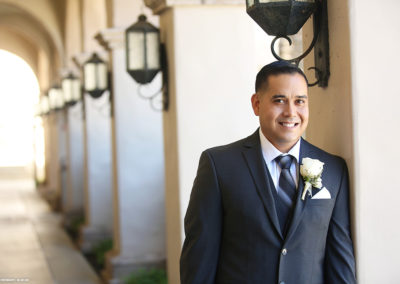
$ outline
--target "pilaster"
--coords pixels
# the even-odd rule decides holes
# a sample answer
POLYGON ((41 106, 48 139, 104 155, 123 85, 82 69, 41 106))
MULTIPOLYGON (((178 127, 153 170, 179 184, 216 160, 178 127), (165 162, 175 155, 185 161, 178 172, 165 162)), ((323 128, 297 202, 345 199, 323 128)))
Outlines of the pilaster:
MULTIPOLYGON (((152 109, 148 101, 138 95, 139 86, 129 75, 126 71, 124 28, 111 28, 100 32, 96 38, 111 53, 113 92, 112 100, 113 106, 112 133, 114 187, 113 199, 114 225, 114 250, 108 259, 106 269, 104 273, 111 283, 120 283, 122 278, 139 269, 157 267, 165 267, 165 223, 164 192, 164 172, 162 126, 162 113, 152 109)), ((154 81, 150 84, 150 88, 157 91, 162 86, 159 74, 154 81)), ((137 21, 134 16, 131 21, 137 21)))
MULTIPOLYGON (((83 95, 84 112, 82 116, 83 120, 83 136, 84 176, 84 209, 85 225, 81 228, 80 243, 82 251, 88 251, 99 241, 112 238, 112 181, 111 148, 111 130, 110 91, 105 91, 101 97, 96 99, 92 98, 89 94, 85 93, 83 95)), ((87 53, 77 54, 74 59, 78 66, 82 67, 85 61, 91 56, 91 52, 85 52, 87 53)), ((105 52, 95 51, 106 61, 107 56, 105 52)))
POLYGON ((68 107, 66 111, 67 129, 67 145, 68 149, 67 160, 67 191, 63 211, 65 224, 69 224, 72 220, 82 216, 84 208, 84 155, 83 122, 83 105, 82 101, 78 101, 75 105, 68 107))
POLYGON ((166 45, 167 53, 169 81, 170 107, 163 115, 166 179, 167 257, 169 283, 179 283, 179 261, 181 249, 184 238, 183 221, 186 211, 201 152, 208 148, 229 143, 247 136, 257 129, 258 121, 252 111, 250 99, 254 91, 255 77, 260 68, 273 60, 269 50, 271 40, 251 19, 246 13, 244 2, 230 1, 170 1, 146 1, 147 6, 153 8, 153 12, 159 14, 162 40, 166 45))

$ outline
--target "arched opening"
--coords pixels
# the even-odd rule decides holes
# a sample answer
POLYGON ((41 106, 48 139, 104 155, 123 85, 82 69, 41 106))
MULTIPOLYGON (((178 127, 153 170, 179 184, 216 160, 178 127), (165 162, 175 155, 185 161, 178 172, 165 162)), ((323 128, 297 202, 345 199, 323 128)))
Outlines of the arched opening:
POLYGON ((36 163, 36 167, 41 172, 41 178, 44 178, 44 144, 43 129, 41 119, 34 117, 34 106, 38 102, 40 89, 37 78, 32 69, 23 59, 12 53, 0 49, 0 83, 0 96, 1 101, 0 108, 0 170, 17 171, 31 172, 34 160, 36 163))

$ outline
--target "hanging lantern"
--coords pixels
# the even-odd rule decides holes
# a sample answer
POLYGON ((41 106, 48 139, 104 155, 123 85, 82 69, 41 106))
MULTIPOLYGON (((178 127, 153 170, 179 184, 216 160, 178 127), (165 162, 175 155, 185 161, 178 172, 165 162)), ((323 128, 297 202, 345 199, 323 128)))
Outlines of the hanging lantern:
POLYGON ((141 84, 145 84, 150 83, 161 69, 160 50, 160 33, 158 29, 148 22, 146 16, 142 14, 138 18, 138 22, 135 23, 128 28, 125 33, 126 39, 126 65, 127 71, 135 81, 141 84))
POLYGON ((43 95, 42 97, 41 95, 40 102, 40 111, 41 115, 46 115, 48 114, 50 110, 49 99, 47 95, 43 95))
POLYGON ((317 8, 316 0, 247 0, 247 12, 250 16, 267 34, 275 36, 284 36, 296 34, 317 8))
POLYGON ((49 97, 49 102, 50 110, 57 111, 57 110, 61 110, 64 106, 64 102, 62 90, 58 85, 54 85, 49 91, 48 93, 49 97))
POLYGON ((79 78, 75 76, 70 72, 67 76, 63 78, 62 83, 62 89, 65 103, 70 106, 74 105, 75 103, 81 99, 81 86, 79 78))
POLYGON ((84 69, 84 86, 85 92, 89 93, 93 98, 99 98, 107 90, 108 86, 108 77, 107 66, 105 62, 94 52, 92 56, 88 61, 85 62, 83 67, 84 69))
POLYGON ((271 51, 274 57, 279 60, 284 60, 299 65, 300 61, 304 58, 314 49, 314 62, 315 66, 308 69, 315 69, 316 82, 308 84, 314 86, 327 87, 330 74, 329 51, 328 12, 327 14, 327 0, 246 0, 247 12, 250 16, 266 33, 275 37, 271 43, 271 51), (293 41, 287 36, 296 34, 300 30, 311 15, 313 15, 313 29, 314 35, 312 41, 302 54, 292 59, 285 59, 280 57, 274 48, 276 41, 281 38, 286 39, 291 45, 293 41))

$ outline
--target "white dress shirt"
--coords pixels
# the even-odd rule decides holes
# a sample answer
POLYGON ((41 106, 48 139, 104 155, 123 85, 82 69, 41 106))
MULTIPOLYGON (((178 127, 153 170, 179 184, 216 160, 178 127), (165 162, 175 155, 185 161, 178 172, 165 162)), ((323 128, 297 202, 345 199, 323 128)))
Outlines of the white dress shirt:
POLYGON ((296 184, 296 189, 298 185, 299 162, 300 146, 300 138, 298 141, 289 151, 288 153, 282 153, 265 137, 260 128, 259 133, 263 157, 268 169, 271 176, 277 192, 279 192, 279 187, 278 183, 281 171, 281 168, 275 160, 275 158, 281 155, 287 155, 289 154, 294 157, 293 161, 290 168, 290 172, 296 184))

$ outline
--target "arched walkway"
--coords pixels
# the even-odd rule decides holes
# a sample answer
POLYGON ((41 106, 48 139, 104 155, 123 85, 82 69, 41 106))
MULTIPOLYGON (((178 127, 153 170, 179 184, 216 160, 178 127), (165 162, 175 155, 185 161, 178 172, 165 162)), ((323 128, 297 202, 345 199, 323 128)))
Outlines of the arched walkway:
MULTIPOLYGON (((82 255, 70 240, 62 228, 60 215, 53 212, 35 189, 33 174, 31 170, 34 158, 36 152, 36 169, 43 169, 44 163, 44 142, 43 131, 40 118, 34 118, 34 105, 38 100, 39 88, 36 76, 27 63, 18 56, 0 49, 0 103, 0 232, 0 282, 13 283, 38 283, 42 284, 53 283, 100 283, 99 279, 82 255), (31 145, 35 142, 35 151, 31 145)), ((41 178, 36 171, 37 180, 41 178)))
POLYGON ((98 277, 64 232, 60 226, 61 220, 59 215, 51 211, 48 205, 38 194, 34 187, 33 181, 25 179, 9 179, 1 178, 0 183, 0 229, 1 233, 0 238, 0 282, 12 283, 69 284, 80 284, 101 283, 98 277))

